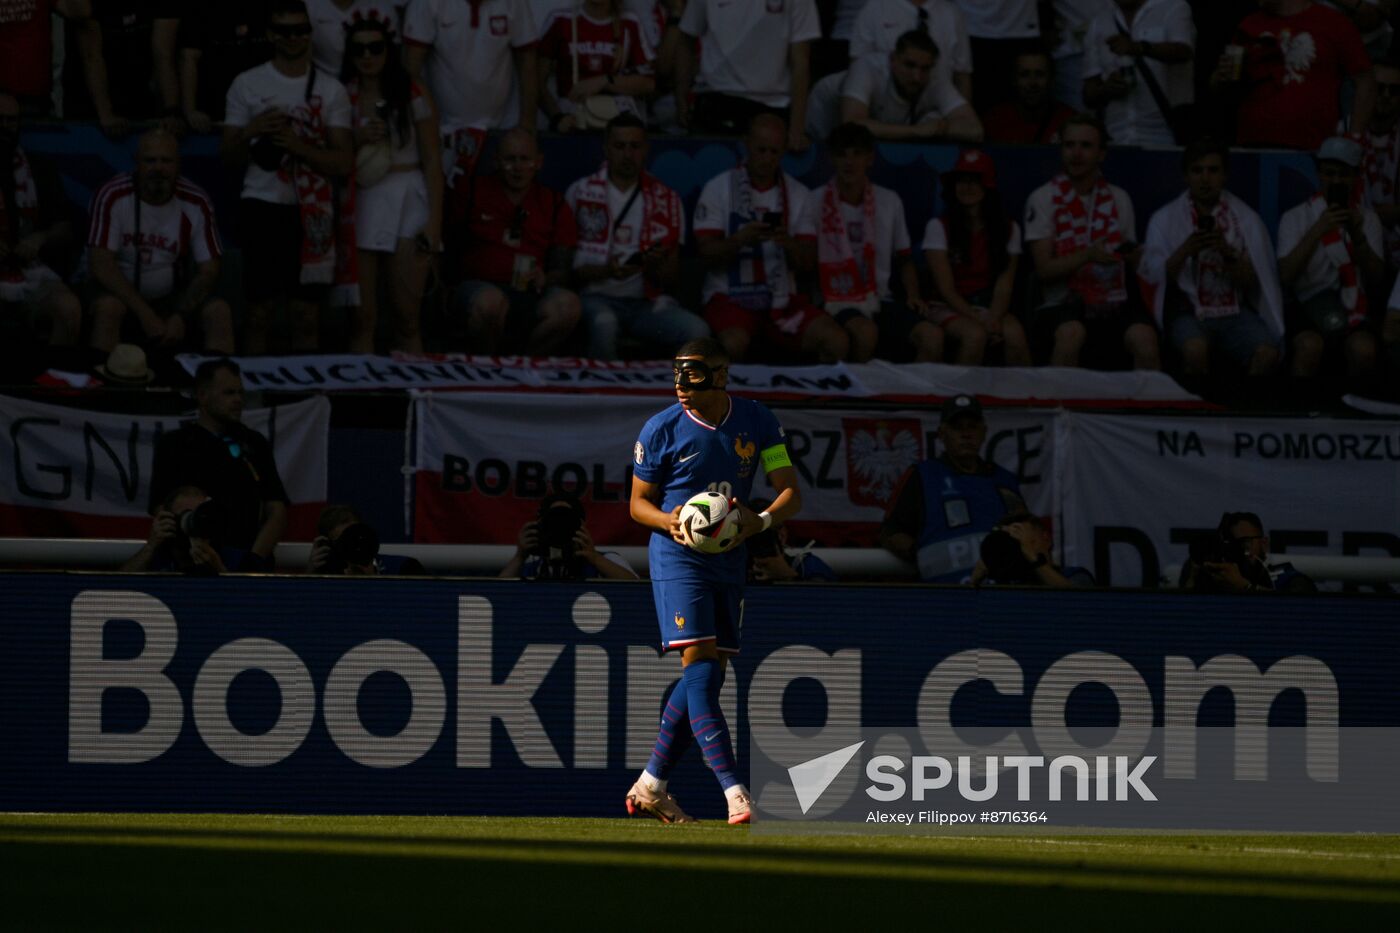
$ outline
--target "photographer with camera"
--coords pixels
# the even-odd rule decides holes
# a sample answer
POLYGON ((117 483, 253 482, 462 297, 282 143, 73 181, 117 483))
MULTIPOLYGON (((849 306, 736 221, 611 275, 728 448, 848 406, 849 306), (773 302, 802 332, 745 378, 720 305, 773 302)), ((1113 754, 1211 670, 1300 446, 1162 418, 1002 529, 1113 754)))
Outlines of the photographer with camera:
POLYGON ((155 513, 146 543, 119 568, 123 572, 172 572, 195 576, 210 576, 233 572, 261 572, 268 569, 262 559, 252 552, 224 544, 225 515, 220 506, 197 486, 179 486, 162 501, 155 513))
POLYGON ((1093 575, 1084 567, 1061 567, 1052 560, 1052 538, 1043 520, 1029 513, 1019 512, 1006 515, 997 521, 993 529, 981 542, 980 558, 972 576, 973 585, 1038 585, 1058 588, 1091 587, 1097 585, 1093 575))
POLYGON ((365 523, 352 505, 334 504, 325 507, 318 518, 317 533, 308 562, 307 574, 361 576, 422 576, 427 571, 417 559, 396 555, 380 554, 380 537, 373 527, 365 523))
MULTIPOLYGON (((814 541, 801 548, 789 547, 788 525, 783 524, 755 534, 746 541, 748 557, 748 579, 752 582, 803 582, 816 581, 835 582, 838 576, 828 564, 811 553, 814 541)), ((753 511, 761 513, 769 510, 772 502, 766 499, 753 499, 748 505, 753 511)))
POLYGON ((201 363, 194 374, 194 392, 198 407, 197 418, 161 435, 155 449, 150 488, 150 510, 153 515, 175 488, 188 485, 197 486, 218 501, 224 514, 227 545, 254 552, 271 566, 274 550, 287 525, 288 498, 267 438, 242 424, 245 394, 239 366, 225 357, 201 363))
POLYGON ((559 492, 546 496, 541 502, 537 518, 523 525, 519 532, 516 552, 498 574, 502 578, 566 580, 573 581, 596 579, 634 580, 639 578, 621 556, 613 552, 597 550, 585 522, 585 510, 578 498, 572 494, 559 492))
POLYGON ((1180 588, 1197 592, 1220 593, 1269 592, 1296 594, 1317 592, 1316 583, 1287 562, 1268 564, 1269 541, 1258 514, 1240 511, 1224 513, 1214 533, 1197 539, 1191 543, 1189 560, 1183 566, 1179 583, 1180 588))

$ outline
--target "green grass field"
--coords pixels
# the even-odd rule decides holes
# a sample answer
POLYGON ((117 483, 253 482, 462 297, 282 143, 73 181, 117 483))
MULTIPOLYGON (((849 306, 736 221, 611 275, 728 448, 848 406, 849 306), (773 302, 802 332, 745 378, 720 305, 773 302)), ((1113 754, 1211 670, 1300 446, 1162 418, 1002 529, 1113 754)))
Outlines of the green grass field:
POLYGON ((643 820, 410 817, 325 817, 103 814, 99 815, 0 815, 0 928, 18 931, 57 929, 301 930, 576 929, 834 929, 869 930, 908 923, 931 928, 959 921, 998 931, 1023 922, 1039 928, 1400 930, 1400 836, 1144 836, 934 838, 898 836, 774 836, 714 823, 669 827, 643 820))

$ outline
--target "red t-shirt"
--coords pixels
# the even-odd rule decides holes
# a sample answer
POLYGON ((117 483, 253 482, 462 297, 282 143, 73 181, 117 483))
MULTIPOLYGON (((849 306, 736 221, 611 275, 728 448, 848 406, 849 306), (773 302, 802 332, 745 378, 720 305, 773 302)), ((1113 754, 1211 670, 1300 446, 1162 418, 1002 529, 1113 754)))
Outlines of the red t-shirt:
POLYGON ((51 90, 51 14, 57 0, 0 0, 0 89, 20 97, 47 98, 51 90))
POLYGON ((985 140, 991 143, 1014 144, 1040 144, 1057 142, 1060 129, 1066 120, 1074 113, 1073 109, 1057 101, 1052 103, 1049 120, 1026 120, 1013 102, 1005 102, 990 109, 982 119, 985 140))
MULTIPOLYGON (((615 29, 613 22, 597 23, 581 13, 578 17, 578 74, 580 79, 598 76, 608 76, 622 69, 634 74, 650 74, 652 53, 644 38, 637 20, 630 15, 620 18, 615 29), (617 65, 619 35, 624 46, 621 63, 617 65)), ((538 47, 538 55, 555 63, 554 71, 559 97, 567 97, 573 86, 573 17, 570 10, 555 11, 547 23, 538 47)))
POLYGON ((1243 85, 1246 89, 1237 114, 1237 139, 1240 145, 1315 150, 1323 140, 1335 134, 1339 116, 1339 92, 1344 77, 1368 71, 1371 65, 1357 28, 1340 11, 1314 4, 1296 14, 1282 18, 1262 12, 1251 13, 1240 24, 1232 41, 1244 47, 1243 85))
POLYGON ((553 247, 571 249, 577 246, 577 233, 573 212, 561 195, 536 182, 519 206, 511 202, 498 176, 485 174, 476 180, 465 225, 466 234, 461 259, 461 268, 465 279, 510 284, 516 254, 530 254, 542 268, 550 251, 553 247))

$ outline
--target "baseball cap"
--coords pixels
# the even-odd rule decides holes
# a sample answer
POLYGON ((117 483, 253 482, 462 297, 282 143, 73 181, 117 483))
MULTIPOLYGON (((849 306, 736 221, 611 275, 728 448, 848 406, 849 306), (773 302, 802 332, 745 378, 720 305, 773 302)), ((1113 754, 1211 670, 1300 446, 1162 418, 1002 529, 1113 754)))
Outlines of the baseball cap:
POLYGON ((976 176, 985 189, 996 189, 996 172, 992 159, 984 152, 976 148, 963 150, 960 154, 953 168, 943 174, 945 182, 958 175, 969 175, 976 176))
POLYGON ((1354 140, 1345 137, 1335 136, 1329 138, 1324 141, 1317 152, 1316 157, 1319 161, 1336 161, 1356 169, 1360 166, 1364 155, 1362 146, 1354 140))
POLYGON ((941 407, 941 416, 943 421, 950 421, 955 418, 967 416, 983 421, 983 409, 981 403, 974 395, 959 394, 945 400, 941 407))

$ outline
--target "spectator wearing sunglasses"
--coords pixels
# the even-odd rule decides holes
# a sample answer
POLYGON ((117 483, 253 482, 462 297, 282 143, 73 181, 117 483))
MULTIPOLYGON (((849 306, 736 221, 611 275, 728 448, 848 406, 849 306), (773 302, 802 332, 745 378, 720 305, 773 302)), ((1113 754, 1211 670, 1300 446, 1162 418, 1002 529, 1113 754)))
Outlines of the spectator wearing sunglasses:
POLYGON ((312 66, 310 52, 311 23, 302 0, 271 0, 267 30, 274 54, 269 62, 239 74, 228 91, 222 142, 223 157, 231 164, 245 168, 240 206, 247 322, 244 353, 266 353, 270 321, 277 304, 285 299, 292 324, 291 349, 315 350, 319 344, 318 306, 336 277, 338 251, 348 248, 334 219, 336 194, 332 182, 350 175, 354 167, 350 101, 342 83, 312 66))
POLYGON ((242 424, 245 394, 240 368, 227 357, 203 362, 195 372, 194 387, 197 409, 197 418, 162 436, 156 445, 150 490, 149 511, 154 517, 176 489, 195 485, 218 503, 224 522, 222 545, 250 551, 268 562, 286 527, 288 500, 268 439, 242 424))
POLYGON ((389 23, 372 14, 354 22, 349 31, 341 76, 350 96, 357 152, 355 218, 361 303, 352 318, 351 351, 374 353, 380 294, 385 284, 392 304, 393 349, 414 353, 423 351, 419 323, 422 296, 433 259, 441 248, 443 188, 437 120, 427 99, 402 66, 389 23))
POLYGON ((312 25, 311 44, 312 62, 326 74, 338 74, 344 61, 347 38, 357 24, 366 19, 374 19, 389 26, 391 36, 396 42, 399 23, 398 11, 404 4, 381 0, 305 0, 312 25))

